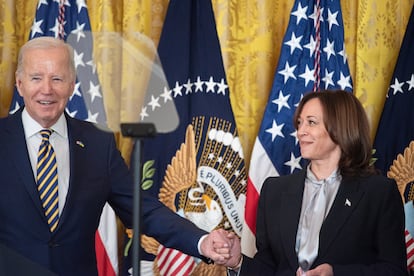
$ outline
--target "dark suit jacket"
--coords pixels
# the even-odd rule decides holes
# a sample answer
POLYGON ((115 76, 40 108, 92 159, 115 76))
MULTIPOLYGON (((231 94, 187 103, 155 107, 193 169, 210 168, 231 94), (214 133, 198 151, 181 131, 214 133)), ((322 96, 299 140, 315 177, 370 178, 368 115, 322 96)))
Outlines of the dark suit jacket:
MULTIPOLYGON (((95 251, 95 235, 103 206, 108 201, 127 228, 132 226, 133 185, 132 177, 116 146, 113 134, 100 130, 90 123, 73 119, 66 115, 68 126, 70 161, 70 171, 69 188, 65 205, 54 233, 50 233, 38 193, 27 150, 20 110, 15 114, 0 120, 0 242, 31 260, 60 275, 97 275, 95 251)), ((143 195, 142 202, 142 229, 143 233, 153 236, 168 247, 178 248, 188 254, 199 256, 196 245, 200 237, 205 233, 186 220, 178 217, 160 203, 157 199, 143 195)))
POLYGON ((12 250, 1 244, 0 245, 0 275, 5 276, 26 276, 30 275, 49 276, 57 276, 57 274, 53 273, 36 263, 26 258, 12 250))
MULTIPOLYGON (((404 230, 404 213, 402 201, 395 182, 382 176, 371 176, 362 178, 343 178, 333 204, 321 228, 318 256, 314 263, 312 268, 324 263, 332 264, 335 276, 342 275, 407 275, 406 266, 406 254, 404 230)), ((300 216, 306 170, 298 173, 277 178, 273 177, 266 180, 261 191, 257 213, 257 221, 256 240, 258 251, 253 260, 245 257, 241 270, 241 275, 294 275, 299 266, 295 247, 297 230, 300 216)))

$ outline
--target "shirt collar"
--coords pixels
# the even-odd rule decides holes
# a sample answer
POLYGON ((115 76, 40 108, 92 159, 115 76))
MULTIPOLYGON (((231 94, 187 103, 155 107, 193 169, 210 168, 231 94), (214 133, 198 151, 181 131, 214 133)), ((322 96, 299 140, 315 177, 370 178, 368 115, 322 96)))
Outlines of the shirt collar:
MULTIPOLYGON (((40 130, 44 129, 43 128, 40 124, 31 117, 25 108, 24 109, 22 113, 22 120, 23 126, 25 133, 26 139, 38 134, 40 130)), ((57 121, 50 129, 52 129, 54 133, 55 133, 64 138, 68 138, 67 129, 67 124, 66 119, 64 114, 62 113, 58 120, 57 121)))
POLYGON ((311 166, 311 164, 310 163, 307 167, 307 171, 306 178, 311 182, 317 184, 328 183, 326 184, 334 183, 341 179, 338 169, 336 169, 332 172, 330 176, 324 179, 320 180, 318 180, 310 168, 311 166))

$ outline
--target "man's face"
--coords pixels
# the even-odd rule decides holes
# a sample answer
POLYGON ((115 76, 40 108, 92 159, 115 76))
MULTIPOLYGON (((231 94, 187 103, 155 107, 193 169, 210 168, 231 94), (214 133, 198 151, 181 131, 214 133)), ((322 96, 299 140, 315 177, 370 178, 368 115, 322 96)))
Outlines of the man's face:
POLYGON ((23 60, 22 72, 16 74, 16 85, 20 95, 23 97, 26 109, 32 118, 45 128, 52 126, 59 118, 63 112, 69 99, 73 92, 75 83, 75 77, 71 73, 69 65, 69 56, 65 48, 52 48, 50 49, 28 49, 25 53, 23 60))

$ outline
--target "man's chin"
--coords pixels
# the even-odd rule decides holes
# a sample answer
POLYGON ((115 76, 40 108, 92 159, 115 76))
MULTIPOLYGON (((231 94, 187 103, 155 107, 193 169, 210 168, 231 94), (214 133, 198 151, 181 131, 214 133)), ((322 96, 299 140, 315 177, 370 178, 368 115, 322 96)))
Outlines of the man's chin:
POLYGON ((53 115, 51 114, 44 115, 40 117, 40 122, 43 127, 50 127, 54 124, 56 123, 56 122, 59 118, 60 117, 55 114, 57 113, 53 113, 53 115))

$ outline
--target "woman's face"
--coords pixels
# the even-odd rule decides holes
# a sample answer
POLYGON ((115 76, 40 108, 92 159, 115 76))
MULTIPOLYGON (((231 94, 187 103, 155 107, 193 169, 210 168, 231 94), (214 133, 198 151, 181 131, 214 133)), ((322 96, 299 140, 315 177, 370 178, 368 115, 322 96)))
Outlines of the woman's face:
POLYGON ((338 163, 341 153, 339 145, 334 143, 330 137, 324 124, 324 118, 323 109, 319 99, 314 98, 306 102, 298 118, 298 126, 297 133, 302 157, 309 160, 314 161, 318 160, 321 161, 331 161, 338 163))

